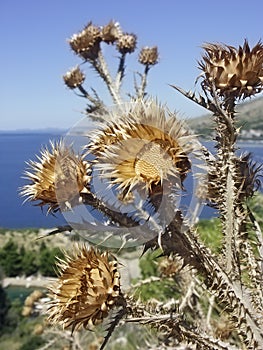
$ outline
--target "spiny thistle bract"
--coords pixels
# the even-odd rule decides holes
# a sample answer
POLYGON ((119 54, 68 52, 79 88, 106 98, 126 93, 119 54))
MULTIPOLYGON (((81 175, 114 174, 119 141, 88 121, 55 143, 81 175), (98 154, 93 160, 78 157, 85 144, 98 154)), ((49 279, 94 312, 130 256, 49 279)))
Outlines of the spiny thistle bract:
POLYGON ((217 90, 220 96, 239 98, 243 99, 249 96, 254 95, 262 90, 263 86, 263 44, 259 41, 251 50, 248 44, 247 40, 245 40, 243 47, 236 48, 232 46, 220 44, 208 43, 203 46, 205 52, 199 64, 199 68, 204 72, 203 87, 210 91, 217 90))
POLYGON ((154 101, 138 101, 131 105, 127 111, 114 112, 108 116, 109 121, 100 128, 90 135, 91 141, 87 148, 89 153, 94 154, 100 170, 103 177, 109 179, 111 184, 118 184, 119 189, 124 189, 127 194, 137 185, 141 186, 148 190, 152 190, 154 186, 162 184, 165 180, 172 181, 173 176, 179 178, 181 184, 185 178, 191 167, 188 154, 196 150, 195 138, 188 130, 183 122, 177 119, 176 115, 154 101))
POLYGON ((83 157, 79 157, 75 155, 72 149, 64 144, 63 141, 55 142, 56 143, 51 142, 51 150, 44 148, 38 157, 38 161, 32 161, 28 162, 29 170, 25 172, 25 179, 29 180, 30 184, 25 185, 21 188, 20 195, 27 197, 26 200, 35 201, 39 201, 40 206, 48 205, 48 211, 55 211, 76 205, 81 201, 80 193, 88 191, 89 178, 89 164, 84 161, 83 157))
POLYGON ((58 270, 58 280, 50 289, 52 300, 48 312, 48 320, 54 324, 60 324, 65 328, 72 327, 73 331, 81 327, 89 328, 102 322, 104 318, 108 316, 109 311, 113 308, 120 295, 120 275, 117 269, 117 262, 115 258, 107 253, 101 253, 92 247, 88 248, 84 245, 75 246, 74 252, 65 255, 65 260, 59 259, 57 264, 58 270))

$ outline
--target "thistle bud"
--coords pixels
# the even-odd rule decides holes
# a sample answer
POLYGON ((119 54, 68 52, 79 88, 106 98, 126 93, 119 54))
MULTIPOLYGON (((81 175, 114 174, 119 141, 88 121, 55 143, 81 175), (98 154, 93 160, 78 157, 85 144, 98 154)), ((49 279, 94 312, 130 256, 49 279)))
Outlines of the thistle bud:
POLYGON ((199 68, 204 72, 203 87, 210 91, 216 90, 220 96, 237 98, 242 99, 260 92, 263 88, 263 46, 261 42, 258 42, 256 46, 251 50, 246 39, 243 46, 243 47, 236 48, 231 46, 216 44, 207 44, 203 46, 205 53, 201 62, 199 62, 199 68))
POLYGON ((126 34, 128 33, 120 35, 116 44, 118 51, 122 54, 131 53, 135 51, 137 39, 136 35, 132 34, 126 34))
POLYGON ((119 38, 121 34, 121 30, 118 22, 110 21, 107 25, 103 26, 101 30, 101 37, 102 41, 108 44, 112 44, 113 43, 119 38))
POLYGON ((100 28, 96 26, 95 26, 90 22, 80 33, 76 34, 73 35, 69 41, 69 43, 73 51, 80 56, 85 59, 96 59, 99 51, 100 47, 99 43, 101 39, 101 35, 100 28))
POLYGON ((74 89, 82 85, 85 79, 85 75, 84 74, 79 68, 80 67, 75 67, 66 73, 63 77, 63 79, 65 83, 70 89, 74 89))
POLYGON ((158 50, 157 46, 153 46, 155 47, 145 47, 141 49, 139 56, 139 62, 144 65, 156 65, 154 64, 158 63, 158 50))

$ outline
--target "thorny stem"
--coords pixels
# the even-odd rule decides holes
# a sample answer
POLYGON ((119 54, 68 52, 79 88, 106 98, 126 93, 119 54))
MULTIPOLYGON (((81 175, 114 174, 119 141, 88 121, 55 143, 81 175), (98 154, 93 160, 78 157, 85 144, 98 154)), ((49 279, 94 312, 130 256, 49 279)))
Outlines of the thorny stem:
POLYGON ((211 324, 210 324, 212 312, 214 307, 215 296, 213 294, 211 297, 210 295, 209 302, 209 306, 206 319, 206 324, 209 329, 211 329, 211 324))
POLYGON ((56 339, 52 339, 47 342, 49 343, 47 343, 42 347, 38 349, 40 350, 45 350, 49 349, 52 345, 56 343, 57 339, 55 338, 56 339))
MULTIPOLYGON (((233 281, 227 273, 218 263, 204 245, 203 247, 198 241, 196 237, 192 237, 191 230, 187 231, 184 232, 185 241, 190 247, 195 256, 193 254, 193 264, 207 279, 206 284, 211 287, 216 283, 218 290, 216 290, 217 295, 223 303, 227 297, 229 300, 229 307, 235 309, 235 311, 238 315, 242 315, 242 322, 247 324, 247 329, 252 330, 252 338, 248 341, 255 342, 258 344, 262 344, 263 340, 263 332, 259 325, 259 321, 255 315, 255 310, 253 305, 249 299, 244 297, 242 289, 238 281, 233 281)), ((260 349, 259 347, 254 349, 260 349)))
POLYGON ((104 81, 112 97, 114 102, 118 105, 120 105, 122 101, 120 96, 114 84, 108 68, 101 51, 99 51, 97 60, 94 60, 91 62, 93 66, 98 73, 104 81))
POLYGON ((92 103, 93 103, 95 107, 99 108, 104 106, 103 101, 98 99, 99 98, 95 98, 90 95, 82 85, 81 85, 79 86, 78 87, 79 91, 84 95, 82 96, 86 98, 92 103))
POLYGON ((125 67, 125 63, 126 53, 122 53, 121 58, 120 56, 119 64, 115 81, 116 92, 119 93, 122 81, 124 77, 125 67))
POLYGON ((138 88, 137 98, 139 99, 143 99, 145 95, 145 91, 147 84, 147 78, 150 67, 151 66, 147 65, 146 64, 144 72, 141 76, 141 85, 139 89, 138 88))
POLYGON ((178 309, 180 313, 181 312, 182 312, 187 305, 194 292, 195 286, 196 286, 196 282, 193 278, 188 286, 188 289, 181 302, 178 309))
POLYGON ((180 338, 182 337, 190 342, 194 341, 201 346, 202 349, 217 350, 239 350, 235 346, 231 346, 230 344, 211 337, 206 334, 201 334, 192 330, 188 329, 184 324, 183 320, 181 319, 181 315, 177 314, 174 315, 170 313, 166 314, 155 315, 151 314, 139 317, 130 317, 125 320, 127 324, 133 322, 144 324, 149 324, 154 327, 159 328, 163 324, 168 324, 167 331, 174 334, 178 334, 180 338))
POLYGON ((94 195, 91 193, 84 193, 83 196, 83 203, 87 205, 90 205, 105 214, 112 222, 113 223, 118 224, 122 227, 133 227, 137 225, 137 224, 133 219, 122 213, 120 213, 116 211, 114 211, 109 208, 100 200, 94 195))
MULTIPOLYGON (((254 227, 255 231, 258 241, 258 248, 259 256, 261 257, 261 261, 260 263, 262 275, 263 276, 263 233, 254 215, 248 207, 248 214, 252 223, 254 227)), ((262 291, 263 289, 263 278, 262 279, 262 291)))
MULTIPOLYGON (((224 229, 223 230, 225 237, 225 252, 226 260, 225 265, 228 273, 233 273, 233 275, 240 275, 240 265, 238 259, 238 253, 237 238, 240 231, 240 220, 238 220, 237 211, 237 207, 239 206, 238 191, 236 188, 236 181, 235 177, 236 167, 235 162, 236 158, 235 153, 235 145, 237 134, 234 117, 235 117, 235 97, 225 98, 224 103, 220 103, 220 98, 217 93, 214 85, 211 92, 216 111, 214 114, 217 127, 216 125, 217 137, 217 153, 220 170, 220 174, 218 179, 221 183, 223 200, 219 204, 219 210, 224 229)), ((203 89, 206 92, 205 86, 203 89)))
POLYGON ((161 281, 162 279, 160 277, 152 276, 148 278, 138 282, 138 283, 132 285, 132 288, 137 288, 142 286, 143 285, 149 284, 153 282, 161 281))

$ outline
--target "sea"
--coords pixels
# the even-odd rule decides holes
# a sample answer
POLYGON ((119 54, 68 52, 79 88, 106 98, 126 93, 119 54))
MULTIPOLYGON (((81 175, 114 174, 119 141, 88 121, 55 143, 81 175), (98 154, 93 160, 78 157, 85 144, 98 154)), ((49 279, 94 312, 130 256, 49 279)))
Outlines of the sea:
MULTIPOLYGON (((51 215, 47 215, 45 210, 42 211, 40 207, 35 206, 28 202, 24 202, 24 198, 19 197, 19 189, 28 182, 23 177, 23 173, 26 168, 26 161, 31 159, 36 161, 36 156, 43 147, 49 144, 49 140, 58 140, 63 135, 59 133, 29 132, 19 133, 21 132, 10 132, 8 133, 0 133, 0 228, 20 229, 27 228, 51 228, 66 224, 66 220, 61 214, 51 215)), ((257 142, 242 142, 239 144, 240 152, 251 152, 256 160, 260 165, 263 161, 263 143, 257 142)), ((200 214, 200 218, 209 218, 215 215, 214 211, 208 208, 204 208, 200 214)), ((212 143, 206 143, 207 147, 212 149, 212 143)))

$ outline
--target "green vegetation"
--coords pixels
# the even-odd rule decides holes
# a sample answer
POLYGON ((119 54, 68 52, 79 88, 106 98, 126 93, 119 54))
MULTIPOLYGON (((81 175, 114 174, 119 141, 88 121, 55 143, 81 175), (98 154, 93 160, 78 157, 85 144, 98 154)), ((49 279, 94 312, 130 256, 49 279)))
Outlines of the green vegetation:
POLYGON ((217 252, 220 246, 223 237, 220 228, 220 222, 218 218, 214 218, 209 220, 207 219, 203 219, 199 221, 197 228, 198 233, 199 233, 202 240, 213 252, 217 252))
POLYGON ((43 317, 40 316, 36 317, 23 317, 22 315, 23 301, 17 298, 13 300, 9 300, 5 291, 0 287, 0 313, 3 306, 5 315, 0 325, 0 339, 1 349, 24 350, 29 350, 36 349, 45 343, 43 338, 39 335, 35 334, 35 330, 37 325, 41 324, 43 317))
POLYGON ((7 295, 5 291, 0 284, 0 334, 2 333, 1 331, 3 328, 4 324, 5 324, 8 311, 9 307, 9 301, 7 297, 7 295))
POLYGON ((47 247, 46 247, 45 243, 42 243, 40 248, 39 265, 39 270, 42 275, 47 276, 54 276, 54 278, 57 274, 54 268, 56 259, 56 257, 62 257, 63 255, 60 249, 56 247, 54 247, 51 249, 47 247))
POLYGON ((20 274, 21 274, 22 264, 22 257, 18 249, 18 245, 12 240, 9 240, 0 250, 0 265, 2 268, 6 276, 14 277, 20 274))
MULTIPOLYGON (((159 277, 161 272, 158 269, 158 265, 163 258, 164 257, 160 257, 161 251, 159 250, 152 253, 147 253, 141 258, 139 263, 143 280, 149 280, 149 283, 142 284, 138 285, 138 288, 136 289, 135 296, 140 298, 143 302, 151 299, 155 299, 160 301, 164 301, 176 296, 179 292, 177 287, 174 282, 172 278, 163 278, 159 281, 157 280, 153 282, 151 278, 154 276, 159 277)), ((136 279, 132 282, 136 283, 136 279)))
POLYGON ((61 257, 62 255, 61 250, 56 247, 51 248, 46 246, 46 245, 43 241, 38 250, 27 250, 23 244, 20 249, 13 239, 9 239, 0 250, 0 266, 5 276, 12 277, 16 276, 21 275, 29 276, 38 272, 45 276, 50 276, 55 277, 56 275, 54 268, 56 257, 61 257))

